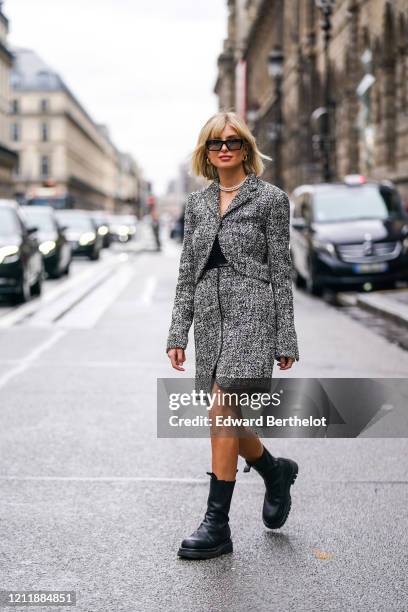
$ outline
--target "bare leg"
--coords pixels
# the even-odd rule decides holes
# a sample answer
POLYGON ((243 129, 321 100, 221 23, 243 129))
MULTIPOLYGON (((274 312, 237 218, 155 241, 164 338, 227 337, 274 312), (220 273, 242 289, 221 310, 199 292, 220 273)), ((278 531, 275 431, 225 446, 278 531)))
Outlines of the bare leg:
POLYGON ((236 416, 232 405, 224 398, 222 390, 215 381, 212 390, 212 394, 216 394, 216 399, 212 407, 209 412, 209 416, 212 421, 211 432, 212 464, 212 470, 220 480, 235 480, 238 458, 239 444, 239 440, 234 431, 234 427, 220 426, 215 425, 216 416, 219 415, 224 417, 228 415, 236 416))
MULTIPOLYGON (((264 449, 263 445, 259 439, 258 435, 250 428, 243 426, 239 427, 239 455, 243 457, 249 461, 254 461, 261 457, 264 449)), ((242 417, 242 413, 241 408, 238 404, 235 409, 241 419, 242 417)))
POLYGON ((261 457, 263 452, 264 447, 259 438, 255 433, 245 428, 248 433, 248 437, 239 438, 239 455, 243 457, 249 461, 255 461, 261 457))
POLYGON ((211 392, 216 395, 216 400, 209 412, 209 416, 212 420, 211 435, 212 459, 212 471, 216 474, 219 479, 228 480, 235 480, 238 458, 238 454, 250 461, 254 461, 262 455, 264 447, 258 437, 251 429, 241 426, 240 427, 218 426, 214 425, 217 414, 224 416, 229 415, 236 418, 242 417, 241 409, 235 400, 229 394, 225 394, 215 381, 211 392))

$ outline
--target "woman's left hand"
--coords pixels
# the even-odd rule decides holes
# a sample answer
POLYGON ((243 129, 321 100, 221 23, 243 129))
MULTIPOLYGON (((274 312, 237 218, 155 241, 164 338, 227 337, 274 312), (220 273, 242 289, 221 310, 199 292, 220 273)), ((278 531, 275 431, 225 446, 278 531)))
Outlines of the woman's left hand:
POLYGON ((280 360, 278 365, 280 370, 287 370, 291 368, 293 363, 295 362, 294 358, 282 356, 281 355, 280 360))

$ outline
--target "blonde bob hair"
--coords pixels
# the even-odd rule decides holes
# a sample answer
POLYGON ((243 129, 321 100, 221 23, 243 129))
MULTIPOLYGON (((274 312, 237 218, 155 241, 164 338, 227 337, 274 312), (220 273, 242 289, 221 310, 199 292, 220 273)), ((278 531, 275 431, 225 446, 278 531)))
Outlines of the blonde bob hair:
POLYGON ((258 176, 262 175, 264 168, 264 164, 262 158, 272 160, 272 158, 260 152, 257 146, 256 140, 250 131, 245 121, 236 113, 232 111, 223 111, 215 114, 209 118, 202 128, 199 134, 196 146, 191 156, 191 168, 193 173, 197 176, 202 176, 208 179, 213 180, 218 177, 218 172, 216 167, 206 161, 207 157, 206 152, 206 143, 208 139, 215 138, 220 138, 222 132, 227 124, 233 127, 236 131, 240 138, 244 139, 244 145, 248 154, 247 159, 243 161, 244 169, 246 174, 253 172, 258 176))

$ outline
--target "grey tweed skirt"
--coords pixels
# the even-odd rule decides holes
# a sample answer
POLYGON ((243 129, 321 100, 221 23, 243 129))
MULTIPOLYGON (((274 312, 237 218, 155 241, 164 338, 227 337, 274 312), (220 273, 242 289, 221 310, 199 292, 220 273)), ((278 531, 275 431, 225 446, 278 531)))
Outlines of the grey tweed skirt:
POLYGON ((242 392, 248 394, 270 391, 275 352, 276 333, 275 310, 272 287, 267 281, 241 274, 228 263, 205 270, 195 288, 194 305, 195 380, 195 389, 211 395, 214 380, 221 389, 232 392, 242 392))

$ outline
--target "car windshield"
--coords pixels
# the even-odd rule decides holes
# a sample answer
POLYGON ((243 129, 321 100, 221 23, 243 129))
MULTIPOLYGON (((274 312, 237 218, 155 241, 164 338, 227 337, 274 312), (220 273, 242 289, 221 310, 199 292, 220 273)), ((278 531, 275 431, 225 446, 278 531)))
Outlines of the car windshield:
POLYGON ((69 214, 57 213, 58 217, 58 220, 61 225, 65 225, 70 228, 88 231, 94 230, 94 228, 91 220, 88 216, 80 214, 69 214))
POLYGON ((16 216, 13 211, 5 208, 0 208, 0 235, 4 236, 8 236, 19 233, 19 225, 16 216))
POLYGON ((50 232, 55 231, 55 227, 54 222, 52 217, 49 213, 42 210, 36 210, 30 207, 26 207, 23 212, 26 219, 29 225, 36 226, 41 230, 50 232))
POLYGON ((399 196, 396 190, 380 185, 367 184, 353 187, 339 185, 317 188, 314 197, 314 220, 318 222, 327 222, 366 219, 385 219, 391 216, 401 217, 402 209, 399 196))

